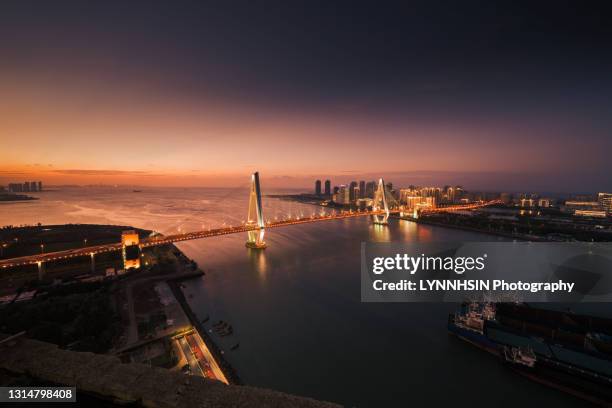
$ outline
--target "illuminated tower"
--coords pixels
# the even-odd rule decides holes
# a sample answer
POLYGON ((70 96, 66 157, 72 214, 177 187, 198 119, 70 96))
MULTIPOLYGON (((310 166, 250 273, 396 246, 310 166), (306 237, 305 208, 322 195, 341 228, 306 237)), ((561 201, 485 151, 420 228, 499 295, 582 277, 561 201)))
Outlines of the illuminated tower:
POLYGON ((252 176, 251 188, 249 198, 249 205, 246 225, 255 228, 252 230, 247 232, 248 236, 246 244, 247 248, 262 249, 266 247, 264 240, 265 225, 263 217, 259 176, 257 171, 252 176))
POLYGON ((132 268, 138 269, 140 266, 140 254, 139 237, 137 232, 133 230, 122 231, 121 241, 122 243, 122 256, 125 270, 132 268))
POLYGON ((383 179, 381 178, 378 183, 378 187, 374 195, 372 207, 372 211, 384 211, 384 214, 379 215, 377 214, 373 215, 373 220, 374 224, 384 225, 388 224, 389 213, 389 209, 385 192, 385 184, 383 179))

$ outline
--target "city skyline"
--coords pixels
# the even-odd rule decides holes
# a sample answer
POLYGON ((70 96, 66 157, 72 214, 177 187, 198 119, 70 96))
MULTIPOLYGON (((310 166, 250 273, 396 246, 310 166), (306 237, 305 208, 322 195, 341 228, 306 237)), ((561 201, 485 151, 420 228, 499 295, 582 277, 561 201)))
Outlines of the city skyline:
POLYGON ((598 9, 573 5, 531 6, 528 11, 515 4, 501 8, 478 5, 442 5, 418 3, 408 6, 328 6, 323 14, 315 6, 289 7, 281 3, 264 7, 247 4, 213 8, 197 3, 184 8, 151 2, 145 10, 136 5, 97 4, 87 7, 71 1, 39 5, 34 13, 23 2, 3 3, 0 15, 0 87, 4 92, 0 105, 0 184, 16 178, 44 180, 46 184, 115 184, 157 186, 237 186, 255 169, 263 173, 270 187, 309 187, 313 178, 392 178, 401 184, 464 184, 480 190, 587 192, 612 190, 612 180, 608 175, 612 106, 609 101, 611 60, 607 45, 612 33, 598 9))

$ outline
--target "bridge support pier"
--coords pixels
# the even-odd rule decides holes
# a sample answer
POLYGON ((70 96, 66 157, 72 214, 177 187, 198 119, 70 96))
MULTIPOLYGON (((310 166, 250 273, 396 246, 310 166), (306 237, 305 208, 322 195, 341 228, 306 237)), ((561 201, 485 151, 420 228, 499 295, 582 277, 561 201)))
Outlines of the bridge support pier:
POLYGON ((253 229, 247 232, 247 236, 246 247, 254 249, 262 249, 266 248, 266 244, 264 240, 265 228, 265 223, 263 217, 261 194, 258 171, 252 175, 250 194, 249 197, 249 205, 246 224, 247 227, 252 227, 253 229))
POLYGON ((380 215, 373 215, 373 223, 377 225, 388 225, 388 220, 390 212, 389 209, 385 192, 385 186, 384 181, 381 177, 378 183, 378 187, 375 193, 372 208, 373 211, 384 211, 384 213, 380 215))

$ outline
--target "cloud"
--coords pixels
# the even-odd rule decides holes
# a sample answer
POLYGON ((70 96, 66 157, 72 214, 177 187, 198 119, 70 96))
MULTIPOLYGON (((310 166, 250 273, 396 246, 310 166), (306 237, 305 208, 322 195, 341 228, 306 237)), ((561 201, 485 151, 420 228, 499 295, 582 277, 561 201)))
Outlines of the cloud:
POLYGON ((154 174, 143 171, 135 171, 118 170, 102 169, 98 170, 90 169, 60 169, 51 171, 54 173, 65 175, 97 176, 150 176, 154 174))
POLYGON ((0 170, 0 175, 25 175, 29 173, 19 171, 5 170, 0 170))

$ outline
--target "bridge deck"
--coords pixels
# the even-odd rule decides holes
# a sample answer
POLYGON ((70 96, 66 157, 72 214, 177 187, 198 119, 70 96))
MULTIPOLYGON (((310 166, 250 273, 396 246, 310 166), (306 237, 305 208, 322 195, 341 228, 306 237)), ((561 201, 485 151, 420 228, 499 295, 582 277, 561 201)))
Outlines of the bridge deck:
MULTIPOLYGON (((53 252, 8 259, 0 260, 0 269, 29 265, 70 258, 88 256, 93 256, 102 253, 122 250, 122 243, 115 243, 53 252)), ((242 225, 163 236, 152 237, 144 239, 139 244, 141 248, 174 243, 184 241, 245 232, 259 229, 259 225, 242 225)), ((345 211, 334 214, 297 218, 292 218, 276 221, 269 221, 265 223, 265 229, 324 221, 378 215, 384 215, 386 211, 345 211)), ((467 210, 478 208, 499 203, 497 200, 487 202, 421 210, 421 214, 467 210)), ((392 210, 389 214, 399 213, 399 210, 392 210)))

